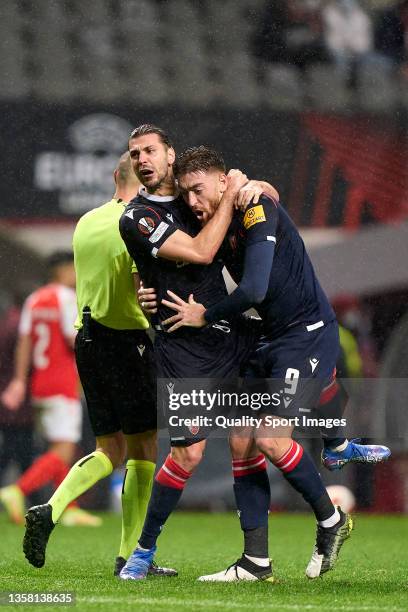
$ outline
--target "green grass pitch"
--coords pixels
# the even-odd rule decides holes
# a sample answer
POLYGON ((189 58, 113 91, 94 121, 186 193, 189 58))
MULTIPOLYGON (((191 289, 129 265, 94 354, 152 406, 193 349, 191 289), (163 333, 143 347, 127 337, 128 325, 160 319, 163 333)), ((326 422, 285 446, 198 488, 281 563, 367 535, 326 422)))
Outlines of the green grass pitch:
MULTIPOLYGON (((24 559, 21 547, 23 528, 7 524, 4 514, 0 515, 0 591, 37 592, 57 592, 76 591, 76 607, 28 606, 38 610, 65 609, 90 610, 121 610, 183 611, 192 610, 249 611, 276 610, 280 611, 321 610, 368 612, 382 610, 401 612, 408 610, 408 518, 356 515, 353 536, 344 544, 337 567, 320 579, 309 581, 304 577, 304 570, 312 550, 314 539, 314 522, 311 516, 278 514, 270 516, 270 553, 274 560, 274 571, 278 583, 199 584, 195 579, 201 574, 221 570, 241 555, 241 537, 237 517, 233 514, 210 514, 177 512, 170 520, 159 540, 158 562, 179 568, 179 578, 154 578, 135 583, 122 582, 111 575, 120 532, 120 517, 106 514, 102 528, 73 528, 57 527, 51 537, 45 566, 39 570, 32 567, 24 559)), ((18 607, 0 606, 4 610, 18 607)))

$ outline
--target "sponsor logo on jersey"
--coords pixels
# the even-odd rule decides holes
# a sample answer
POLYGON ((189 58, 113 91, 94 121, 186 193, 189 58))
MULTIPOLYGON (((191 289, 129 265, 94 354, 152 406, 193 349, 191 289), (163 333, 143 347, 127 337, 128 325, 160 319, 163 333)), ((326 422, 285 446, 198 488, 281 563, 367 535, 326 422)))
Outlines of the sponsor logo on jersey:
POLYGON ((171 213, 167 213, 166 216, 166 218, 170 220, 173 224, 173 217, 171 213))
POLYGON ((166 384, 166 387, 169 394, 170 396, 173 392, 175 384, 173 382, 169 382, 170 383, 166 384))
POLYGON ((145 345, 141 345, 143 344, 139 345, 138 344, 137 348, 140 355, 142 357, 145 350, 145 345))
POLYGON ((254 225, 261 222, 265 222, 266 220, 264 209, 262 205, 258 205, 246 211, 243 221, 244 226, 247 230, 254 225))
POLYGON ((150 217, 142 217, 138 222, 138 228, 140 232, 144 235, 149 235, 153 232, 155 228, 155 224, 154 220, 150 217))
POLYGON ((46 308, 38 307, 34 306, 32 310, 32 318, 37 319, 51 321, 59 321, 61 317, 60 311, 56 308, 46 308))
POLYGON ((156 229, 149 239, 150 242, 155 243, 161 238, 168 228, 170 224, 163 222, 161 222, 156 229))
POLYGON ((312 373, 314 372, 316 368, 319 363, 319 360, 316 358, 310 358, 309 361, 311 367, 312 373))
POLYGON ((285 408, 287 408, 291 403, 293 399, 294 398, 291 398, 287 396, 283 398, 283 400, 285 408))

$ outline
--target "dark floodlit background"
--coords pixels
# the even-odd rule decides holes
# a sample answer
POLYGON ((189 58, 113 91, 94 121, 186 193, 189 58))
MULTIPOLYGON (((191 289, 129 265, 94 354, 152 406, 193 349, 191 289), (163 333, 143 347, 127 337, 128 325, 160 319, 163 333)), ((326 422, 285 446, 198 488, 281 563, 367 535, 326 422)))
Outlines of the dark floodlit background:
MULTIPOLYGON (((362 399, 366 437, 392 446, 393 457, 384 467, 349 467, 337 477, 324 472, 326 484, 340 482, 353 489, 359 507, 377 511, 408 512, 408 432, 403 417, 396 423, 393 414, 405 414, 408 396, 404 382, 408 373, 408 137, 408 3, 383 0, 158 0, 16 0, 0 3, 0 130, 1 134, 0 235, 1 387, 8 382, 13 348, 9 332, 17 321, 16 309, 25 295, 43 281, 43 258, 54 249, 69 246, 75 222, 85 211, 110 199, 113 191, 112 171, 133 126, 151 121, 167 129, 177 149, 204 143, 221 149, 229 166, 242 168, 252 178, 267 179, 278 188, 282 201, 300 228, 322 283, 334 304, 343 327, 344 375, 370 379, 362 399)), ((232 504, 230 465, 225 440, 214 440, 182 500, 186 506, 222 509, 232 504)), ((0 449, 7 437, 26 458, 38 451, 38 441, 31 447, 32 414, 29 407, 13 417, 0 407, 0 449)), ((282 477, 271 471, 274 508, 305 508, 288 490, 282 477)), ((13 480, 21 468, 0 452, 0 486, 13 480)), ((104 482, 84 499, 92 508, 109 500, 105 487, 116 488, 104 482)), ((92 448, 93 438, 85 424, 82 454, 92 448)), ((317 459, 321 442, 310 443, 317 459)), ((359 409, 347 417, 358 421, 359 409)))

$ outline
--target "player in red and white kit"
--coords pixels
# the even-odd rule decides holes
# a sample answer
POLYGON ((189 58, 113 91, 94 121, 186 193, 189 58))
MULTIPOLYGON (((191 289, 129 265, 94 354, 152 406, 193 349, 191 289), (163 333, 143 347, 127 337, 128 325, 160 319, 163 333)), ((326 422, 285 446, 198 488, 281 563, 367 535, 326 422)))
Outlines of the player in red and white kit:
MULTIPOLYGON (((79 396, 79 383, 73 350, 75 334, 74 323, 76 316, 75 272, 72 252, 58 251, 50 257, 49 263, 51 282, 35 291, 27 298, 22 311, 19 328, 19 335, 16 349, 14 377, 0 398, 4 406, 10 410, 17 410, 23 402, 28 387, 36 412, 36 423, 38 431, 49 444, 49 448, 20 477, 16 483, 0 490, 0 499, 13 522, 24 523, 25 504, 23 498, 51 482, 57 488, 67 474, 73 461, 77 444, 80 440, 82 427, 82 408, 79 396)), ((101 521, 73 504, 66 511, 61 519, 61 524, 98 526, 101 521)))

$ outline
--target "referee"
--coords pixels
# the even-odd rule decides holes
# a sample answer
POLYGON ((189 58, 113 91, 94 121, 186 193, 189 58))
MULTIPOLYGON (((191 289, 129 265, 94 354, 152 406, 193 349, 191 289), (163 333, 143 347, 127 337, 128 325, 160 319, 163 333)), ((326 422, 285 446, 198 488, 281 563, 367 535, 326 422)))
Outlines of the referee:
MULTIPOLYGON (((73 237, 76 277, 78 316, 75 325, 78 331, 75 343, 76 361, 87 404, 91 425, 96 438, 96 451, 76 462, 47 504, 30 508, 26 516, 26 529, 23 546, 28 562, 37 567, 42 567, 45 561, 45 551, 50 533, 67 505, 123 463, 127 454, 126 471, 122 489, 122 534, 120 548, 113 573, 117 576, 138 541, 151 492, 157 453, 156 412, 156 376, 153 349, 146 332, 149 325, 136 300, 139 278, 134 264, 119 233, 119 220, 127 203, 137 195, 139 182, 131 166, 129 153, 125 153, 120 159, 114 174, 116 190, 111 201, 85 214, 78 222, 73 237)), ((150 574, 173 575, 177 572, 151 564, 150 574)))

